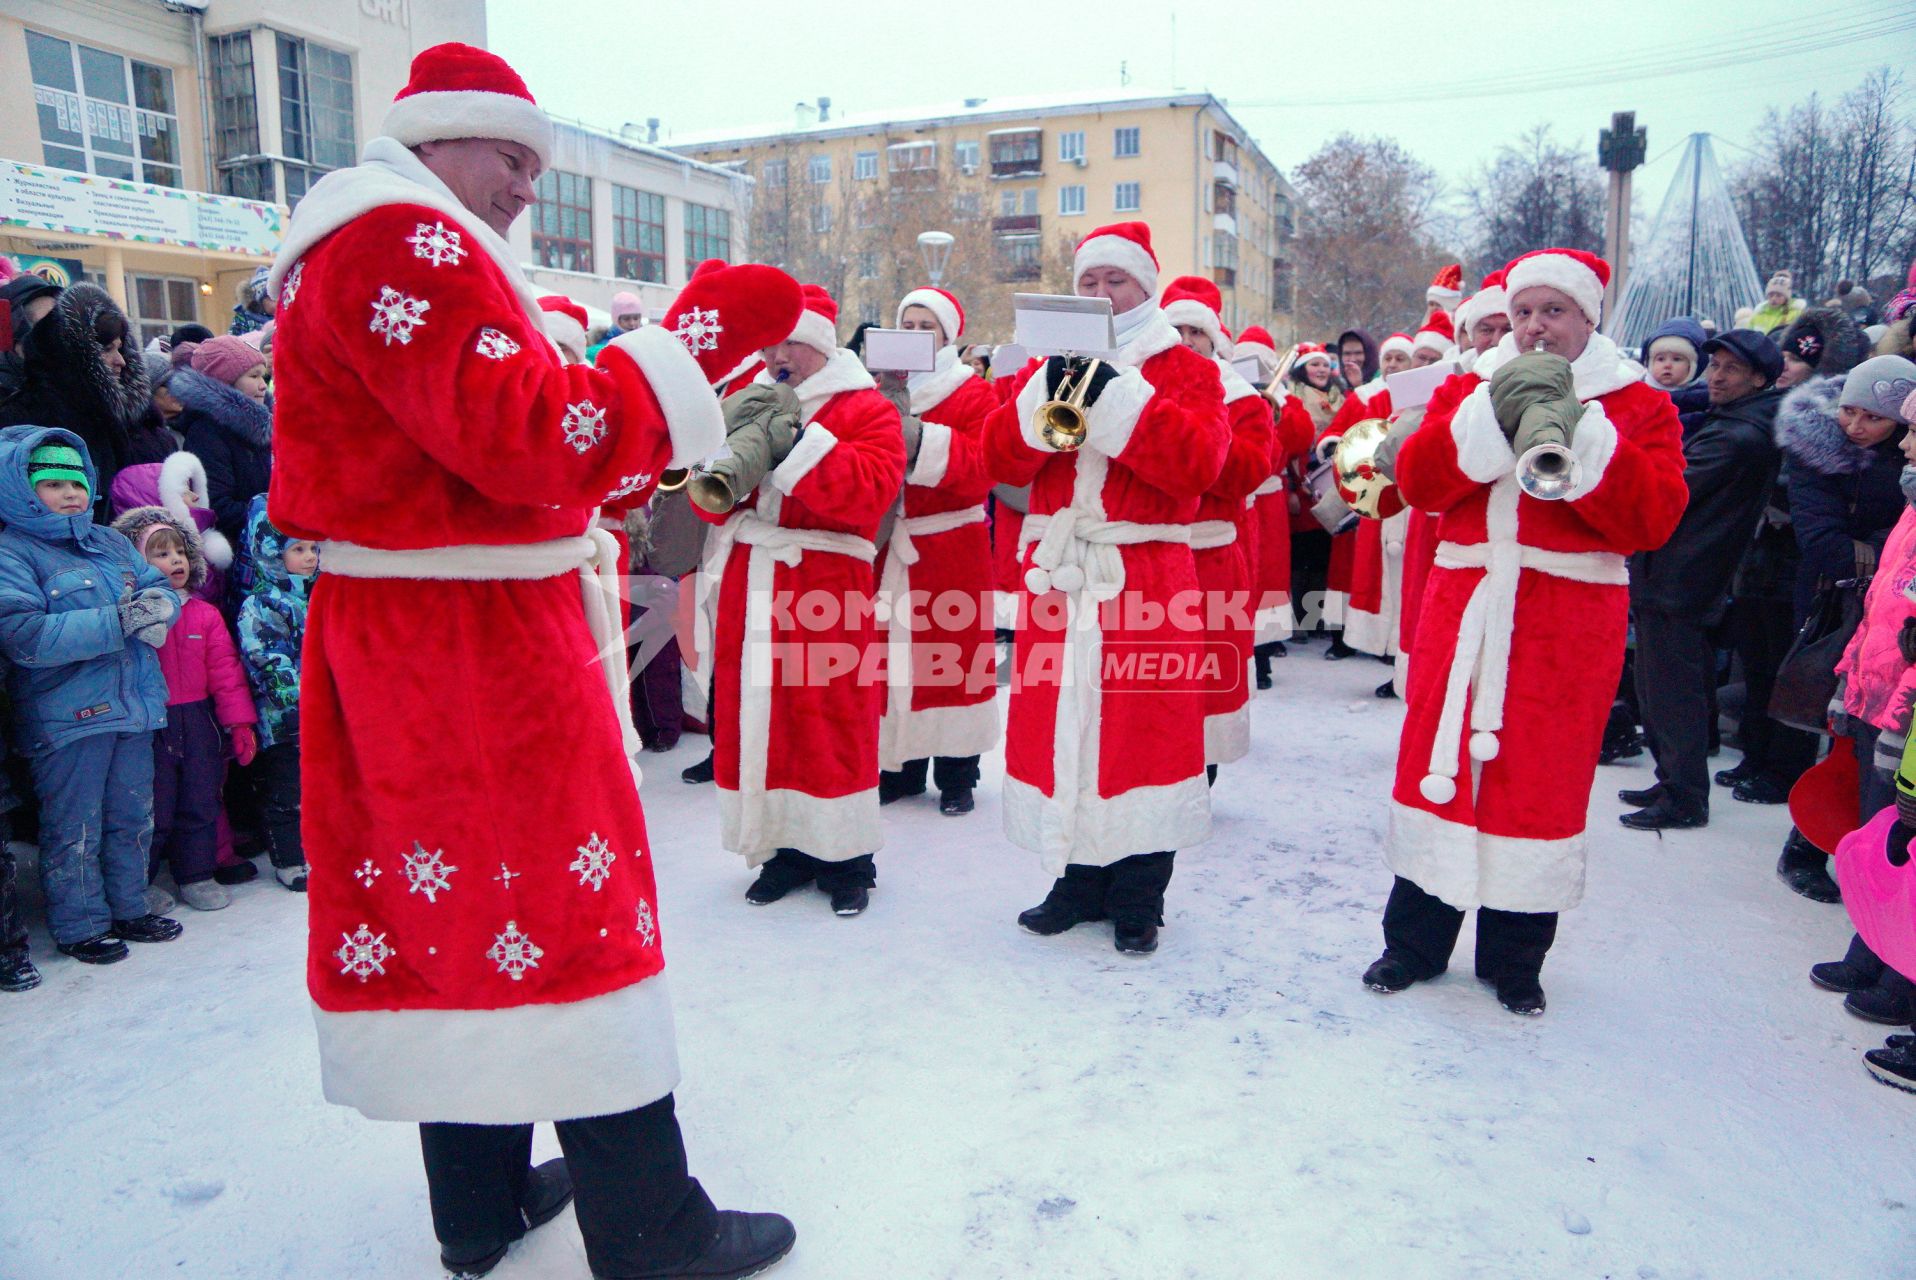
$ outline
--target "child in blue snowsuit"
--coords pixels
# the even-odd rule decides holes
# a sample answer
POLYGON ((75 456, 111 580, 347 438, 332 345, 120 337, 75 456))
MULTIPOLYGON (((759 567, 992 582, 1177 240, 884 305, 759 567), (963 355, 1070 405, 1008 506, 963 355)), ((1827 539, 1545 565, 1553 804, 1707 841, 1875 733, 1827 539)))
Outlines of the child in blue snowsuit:
POLYGON ((168 942, 181 932, 177 921, 148 913, 144 900, 152 826, 153 732, 165 723, 167 690, 156 653, 181 605, 180 597, 123 535, 92 523, 96 472, 80 437, 61 429, 19 425, 0 432, 0 652, 12 663, 13 745, 28 757, 41 806, 41 870, 56 949, 84 963, 109 964, 127 957, 126 942, 168 942))
POLYGON ((245 563, 250 566, 246 596, 238 611, 239 650, 259 715, 257 773, 271 863, 282 886, 304 893, 307 877, 301 834, 299 707, 302 650, 309 593, 320 563, 316 543, 285 538, 267 519, 265 495, 258 495, 249 504, 245 536, 245 563))

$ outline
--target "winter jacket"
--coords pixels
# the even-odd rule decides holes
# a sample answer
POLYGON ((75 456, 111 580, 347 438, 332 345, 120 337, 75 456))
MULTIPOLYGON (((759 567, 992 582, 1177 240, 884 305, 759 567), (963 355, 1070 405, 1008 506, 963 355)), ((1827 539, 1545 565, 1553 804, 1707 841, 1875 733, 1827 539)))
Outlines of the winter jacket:
POLYGON ((254 567, 251 587, 239 610, 238 625, 241 658, 259 715, 259 740, 262 748, 297 739, 299 732, 299 698, 302 649, 311 579, 294 576, 284 568, 283 551, 288 539, 267 520, 265 498, 253 502, 247 530, 247 559, 254 567))
POLYGON ((1916 606, 1905 592, 1916 577, 1916 510, 1906 506, 1889 535, 1877 572, 1867 592, 1863 619, 1835 669, 1845 680, 1843 703, 1845 712, 1887 732, 1904 733, 1910 728, 1912 703, 1916 703, 1916 668, 1902 658, 1898 638, 1905 619, 1916 616, 1916 606))
POLYGON ((156 524, 172 528, 185 544, 188 566, 187 601, 159 651, 160 665, 166 680, 169 707, 212 699, 217 720, 222 727, 256 723, 257 718, 234 642, 218 609, 199 596, 209 566, 189 526, 159 506, 146 506, 127 511, 112 525, 144 555, 141 538, 156 524))
POLYGON ((195 533, 206 562, 205 580, 191 593, 219 607, 225 600, 225 575, 234 563, 233 547, 215 527, 215 515, 207 503, 207 476, 200 459, 189 453, 177 450, 160 463, 144 463, 126 467, 111 485, 110 504, 115 519, 137 507, 160 507, 195 533))
POLYGON ((254 332, 273 322, 276 317, 272 314, 255 311, 237 303, 233 309, 233 318, 229 326, 229 334, 239 336, 254 332))
POLYGON ((0 432, 0 585, 0 652, 14 664, 7 681, 14 708, 14 741, 23 752, 38 756, 93 734, 142 732, 159 728, 166 720, 166 683, 154 648, 123 636, 118 605, 127 593, 157 587, 180 601, 161 573, 147 563, 124 535, 93 523, 91 509, 74 516, 58 516, 42 505, 26 478, 29 455, 41 443, 62 443, 86 451, 77 434, 56 428, 14 427, 0 432))
POLYGON ((1712 620, 1721 615, 1734 574, 1755 534, 1777 474, 1779 456, 1773 437, 1775 415, 1783 393, 1767 388, 1728 405, 1714 406, 1685 433, 1683 445, 1689 499, 1677 528, 1662 548, 1633 555, 1629 572, 1632 607, 1712 620))
POLYGON ((1792 594, 1798 625, 1807 617, 1819 580, 1839 581, 1856 575, 1856 542, 1879 550, 1906 507, 1899 483, 1903 460, 1895 437, 1869 449, 1850 442, 1836 419, 1844 378, 1819 376, 1789 391, 1776 418, 1776 439, 1784 455, 1784 474, 1800 558, 1792 594))
POLYGON ((1769 334, 1786 328, 1797 320, 1806 308, 1805 299, 1794 297, 1781 305, 1773 304, 1766 298, 1751 315, 1745 326, 1760 333, 1769 334))
POLYGON ((95 286, 80 284, 64 289, 52 310, 28 331, 18 376, 0 387, 0 427, 28 425, 61 428, 76 434, 84 444, 102 483, 94 491, 95 518, 105 525, 107 489, 131 450, 129 429, 149 407, 151 397, 143 360, 137 347, 123 351, 125 362, 117 376, 106 367, 97 331, 101 319, 112 316, 124 325, 124 316, 108 294, 95 286))
POLYGON ((1777 344, 1787 350, 1791 344, 1813 337, 1806 355, 1813 353, 1814 358, 1808 360, 1817 376, 1838 378, 1870 356, 1870 343, 1866 335, 1848 316, 1838 309, 1823 307, 1806 309, 1783 335, 1777 344))
POLYGON ((236 547, 244 536, 248 506, 253 498, 268 491, 271 473, 272 416, 270 408, 245 396, 236 389, 196 371, 178 370, 167 385, 184 407, 178 421, 185 438, 186 451, 199 457, 205 468, 209 488, 205 495, 215 514, 218 530, 236 547))

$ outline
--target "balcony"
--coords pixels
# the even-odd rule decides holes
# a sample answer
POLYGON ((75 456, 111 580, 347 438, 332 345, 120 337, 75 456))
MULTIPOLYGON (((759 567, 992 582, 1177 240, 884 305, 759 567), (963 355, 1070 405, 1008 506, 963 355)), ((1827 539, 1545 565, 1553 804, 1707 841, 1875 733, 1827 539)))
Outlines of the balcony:
POLYGON ((1034 214, 996 216, 992 219, 991 228, 994 233, 1016 233, 1033 234, 1041 231, 1041 215, 1034 214))
POLYGON ((1214 267, 1211 273, 1213 282, 1223 288, 1235 288, 1237 271, 1235 267, 1214 267))
POLYGON ((1237 222, 1233 213, 1220 211, 1213 215, 1213 227, 1214 231, 1226 233, 1235 236, 1238 232, 1237 222))
POLYGON ((1238 186, 1239 178, 1237 167, 1232 161, 1220 159, 1214 162, 1214 181, 1229 186, 1234 189, 1238 186))

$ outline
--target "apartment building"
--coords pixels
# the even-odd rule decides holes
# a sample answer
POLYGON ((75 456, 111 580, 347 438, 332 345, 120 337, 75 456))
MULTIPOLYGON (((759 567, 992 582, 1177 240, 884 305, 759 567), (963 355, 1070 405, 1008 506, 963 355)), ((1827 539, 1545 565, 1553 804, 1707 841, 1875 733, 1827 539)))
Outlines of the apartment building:
POLYGON ((1228 328, 1262 323, 1287 340, 1292 299, 1293 191, 1224 104, 1208 93, 1130 93, 1103 97, 973 99, 949 108, 917 113, 876 112, 834 117, 829 99, 799 105, 794 122, 782 127, 668 139, 673 150, 756 179, 751 221, 757 255, 835 290, 846 322, 889 320, 894 300, 927 275, 915 245, 918 233, 936 229, 956 237, 943 276, 971 309, 970 329, 983 340, 1008 338, 1011 291, 1070 291, 1070 248, 1091 227, 1132 218, 1150 223, 1164 280, 1183 273, 1208 275, 1220 286, 1228 328))

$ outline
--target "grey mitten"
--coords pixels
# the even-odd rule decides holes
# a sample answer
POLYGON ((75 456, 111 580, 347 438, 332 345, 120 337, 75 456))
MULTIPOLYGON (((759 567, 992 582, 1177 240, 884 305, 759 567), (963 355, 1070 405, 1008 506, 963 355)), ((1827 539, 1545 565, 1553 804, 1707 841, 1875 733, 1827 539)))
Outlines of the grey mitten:
POLYGON ((908 474, 915 465, 921 446, 922 436, 922 425, 921 419, 908 415, 901 415, 902 431, 906 454, 906 468, 908 474))
POLYGON ((176 598, 170 593, 157 588, 147 588, 122 599, 118 606, 123 636, 145 639, 144 633, 155 626, 159 631, 160 641, 145 640, 154 645, 163 642, 166 628, 178 612, 176 598))

